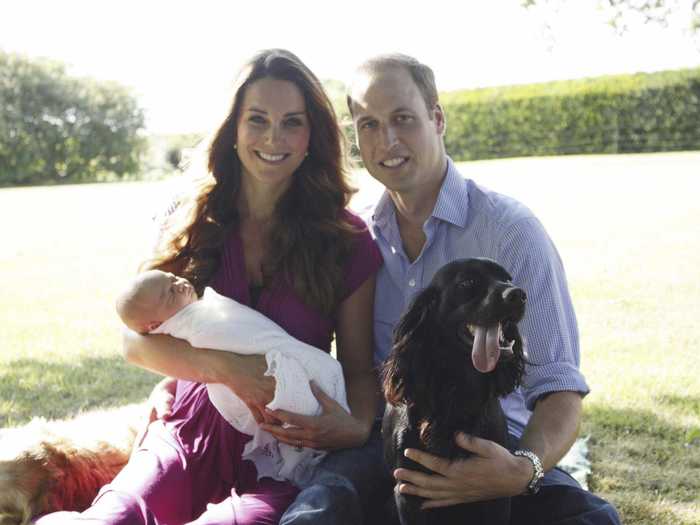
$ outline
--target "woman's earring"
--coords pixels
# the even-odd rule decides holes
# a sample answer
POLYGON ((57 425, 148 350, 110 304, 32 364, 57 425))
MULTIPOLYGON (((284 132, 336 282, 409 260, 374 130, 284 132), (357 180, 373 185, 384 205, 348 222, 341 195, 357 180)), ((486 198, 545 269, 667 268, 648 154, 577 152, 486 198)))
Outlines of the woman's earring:
POLYGON ((233 147, 234 150, 237 150, 237 144, 234 144, 233 147))
POLYGON ((308 150, 306 153, 305 151, 305 158, 309 156, 308 150))

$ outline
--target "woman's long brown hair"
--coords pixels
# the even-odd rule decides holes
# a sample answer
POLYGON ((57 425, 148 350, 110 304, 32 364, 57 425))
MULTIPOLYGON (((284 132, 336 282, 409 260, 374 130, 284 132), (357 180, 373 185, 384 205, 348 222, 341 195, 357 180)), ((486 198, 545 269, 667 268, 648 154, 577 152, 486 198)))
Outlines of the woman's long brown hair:
POLYGON ((348 258, 354 229, 345 219, 343 212, 355 190, 348 185, 342 136, 334 110, 318 79, 295 55, 285 50, 273 49, 259 52, 243 67, 236 83, 232 105, 228 115, 213 137, 208 150, 208 174, 194 196, 188 221, 173 234, 157 256, 143 266, 172 272, 191 281, 199 293, 209 283, 219 266, 223 245, 229 233, 239 225, 240 217, 236 207, 241 186, 242 167, 235 148, 241 104, 246 90, 255 81, 268 77, 293 82, 304 96, 311 132, 308 155, 294 174, 289 188, 277 203, 263 268, 266 284, 278 284, 280 278, 287 281, 304 302, 327 314, 331 313, 343 291, 342 264, 348 258))

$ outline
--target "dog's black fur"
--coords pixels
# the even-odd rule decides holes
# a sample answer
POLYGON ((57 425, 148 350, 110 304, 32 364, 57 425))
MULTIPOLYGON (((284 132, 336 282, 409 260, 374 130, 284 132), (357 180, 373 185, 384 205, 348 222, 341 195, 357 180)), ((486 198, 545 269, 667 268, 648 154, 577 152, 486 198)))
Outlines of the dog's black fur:
MULTIPOLYGON (((524 314, 526 298, 524 291, 514 286, 508 272, 490 259, 462 259, 447 264, 436 273, 430 285, 417 296, 395 329, 392 353, 384 369, 384 390, 387 406, 383 421, 384 453, 389 466, 393 469, 401 467, 426 472, 425 468, 403 456, 406 448, 422 449, 440 457, 451 458, 468 457, 469 453, 455 444, 454 437, 458 431, 494 441, 507 448, 507 430, 504 416, 498 398, 511 392, 519 385, 523 373, 525 360, 517 323, 524 314), (471 357, 473 337, 467 325, 489 327, 499 323, 505 340, 514 342, 511 352, 502 352, 493 370, 484 374, 474 367, 471 357)), ((486 523, 493 525, 510 522, 510 500, 504 499, 458 505, 424 511, 420 510, 421 498, 399 493, 397 483, 394 496, 402 525, 435 523, 444 524, 486 523)))

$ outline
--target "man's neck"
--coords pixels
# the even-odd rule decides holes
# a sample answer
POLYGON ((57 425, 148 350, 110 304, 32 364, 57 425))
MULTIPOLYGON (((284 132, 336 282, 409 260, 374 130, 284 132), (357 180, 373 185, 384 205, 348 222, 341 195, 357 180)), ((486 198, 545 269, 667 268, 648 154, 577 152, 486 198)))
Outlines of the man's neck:
POLYGON ((389 191, 396 210, 396 216, 405 252, 412 262, 419 256, 426 239, 423 228, 426 221, 431 215, 435 207, 446 172, 446 158, 442 177, 433 179, 432 183, 416 188, 411 192, 389 191))

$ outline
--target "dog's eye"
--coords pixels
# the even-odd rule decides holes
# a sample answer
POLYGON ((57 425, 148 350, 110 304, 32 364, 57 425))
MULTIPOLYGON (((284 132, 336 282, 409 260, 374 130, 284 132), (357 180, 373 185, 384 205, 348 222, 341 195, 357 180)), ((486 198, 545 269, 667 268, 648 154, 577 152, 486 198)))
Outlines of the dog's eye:
POLYGON ((466 290, 471 289, 474 285, 475 284, 474 280, 470 279, 465 279, 467 280, 463 280, 458 283, 459 288, 466 290))

